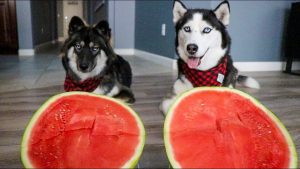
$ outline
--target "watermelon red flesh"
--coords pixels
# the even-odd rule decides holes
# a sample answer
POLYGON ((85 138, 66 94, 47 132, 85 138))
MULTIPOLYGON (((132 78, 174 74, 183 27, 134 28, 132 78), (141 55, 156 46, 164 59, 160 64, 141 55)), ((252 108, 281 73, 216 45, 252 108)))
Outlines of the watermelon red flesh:
POLYGON ((120 168, 134 156, 137 148, 141 143, 140 137, 142 133, 135 118, 122 106, 116 103, 106 99, 102 99, 91 96, 83 95, 75 95, 71 96, 66 96, 59 99, 47 107, 47 109, 43 112, 35 123, 30 133, 28 144, 28 150, 27 155, 32 166, 36 168, 120 168))
POLYGON ((172 151, 171 155, 179 166, 183 168, 275 168, 288 168, 290 165, 290 160, 291 153, 285 137, 274 121, 261 109, 256 106, 253 102, 235 93, 227 92, 205 91, 207 92, 196 92, 184 98, 174 107, 168 128, 170 145, 172 151))

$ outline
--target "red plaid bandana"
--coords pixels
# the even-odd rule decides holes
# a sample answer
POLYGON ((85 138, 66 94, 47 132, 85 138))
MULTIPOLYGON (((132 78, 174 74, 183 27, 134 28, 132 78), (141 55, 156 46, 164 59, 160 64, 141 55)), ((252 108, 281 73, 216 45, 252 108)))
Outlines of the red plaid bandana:
POLYGON ((100 78, 91 78, 84 80, 86 81, 78 82, 74 81, 71 77, 67 75, 65 79, 64 85, 64 89, 66 92, 75 91, 79 91, 92 92, 98 87, 101 82, 102 79, 100 78))
POLYGON ((209 86, 222 86, 226 71, 227 63, 227 57, 224 57, 221 61, 217 66, 206 71, 201 71, 196 69, 192 69, 188 67, 188 66, 184 61, 180 60, 179 61, 179 65, 185 76, 193 85, 194 87, 209 86))

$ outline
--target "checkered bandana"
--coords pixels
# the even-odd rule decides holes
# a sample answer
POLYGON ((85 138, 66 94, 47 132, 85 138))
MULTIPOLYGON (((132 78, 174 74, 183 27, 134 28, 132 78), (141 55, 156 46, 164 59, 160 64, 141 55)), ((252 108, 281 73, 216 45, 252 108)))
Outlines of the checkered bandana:
POLYGON ((84 80, 86 81, 78 82, 74 81, 68 74, 65 79, 64 85, 64 89, 66 92, 75 91, 79 91, 92 92, 98 87, 101 82, 102 79, 100 78, 91 78, 84 80))
POLYGON ((226 71, 227 63, 227 57, 223 57, 223 58, 219 64, 215 67, 210 69, 210 70, 205 71, 201 71, 196 69, 192 69, 188 67, 188 66, 183 60, 179 59, 178 62, 179 67, 183 72, 183 73, 188 80, 192 83, 194 87, 209 86, 222 86, 226 71))

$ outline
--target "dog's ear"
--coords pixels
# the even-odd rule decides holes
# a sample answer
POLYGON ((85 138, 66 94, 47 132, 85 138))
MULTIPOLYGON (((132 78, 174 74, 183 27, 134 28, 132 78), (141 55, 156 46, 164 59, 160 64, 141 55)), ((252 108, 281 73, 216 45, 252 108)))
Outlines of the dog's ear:
POLYGON ((81 18, 80 18, 77 16, 73 16, 71 19, 71 20, 69 24, 68 34, 71 35, 76 32, 83 28, 85 25, 81 18))
POLYGON ((225 26, 229 25, 230 15, 230 6, 228 1, 226 0, 224 1, 218 5, 214 11, 214 12, 217 17, 225 26))
POLYGON ((173 6, 173 21, 175 25, 178 21, 179 20, 182 18, 187 11, 187 9, 183 3, 179 0, 175 0, 173 6))
POLYGON ((94 27, 99 31, 100 31, 101 35, 102 33, 109 41, 111 38, 111 30, 109 26, 109 23, 105 20, 101 21, 94 27))

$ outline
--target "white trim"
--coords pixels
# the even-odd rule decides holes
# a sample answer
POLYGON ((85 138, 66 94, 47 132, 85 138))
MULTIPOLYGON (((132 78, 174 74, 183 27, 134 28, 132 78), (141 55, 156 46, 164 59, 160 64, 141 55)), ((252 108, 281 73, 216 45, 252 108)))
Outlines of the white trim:
POLYGON ((114 49, 115 53, 119 55, 134 55, 135 53, 135 49, 114 49))
POLYGON ((67 39, 64 37, 59 37, 58 40, 59 42, 63 42, 67 39))
MULTIPOLYGON (((249 71, 281 71, 285 70, 286 62, 283 62, 280 61, 276 62, 234 62, 234 66, 240 71, 248 72, 249 71)), ((295 70, 300 70, 300 62, 294 62, 293 65, 292 69, 295 70)))
POLYGON ((169 66, 171 69, 176 70, 177 70, 177 59, 174 59, 166 57, 161 55, 155 54, 149 52, 136 49, 135 50, 135 54, 134 52, 135 56, 137 56, 143 58, 143 59, 151 61, 164 66, 169 66))
MULTIPOLYGON (((240 71, 246 72, 265 71, 281 71, 285 70, 286 64, 286 62, 278 61, 274 62, 234 62, 234 66, 240 71)), ((135 55, 154 62, 165 66, 169 66, 172 65, 172 69, 176 71, 177 71, 177 59, 173 59, 160 55, 155 54, 148 52, 136 49, 135 50, 135 55)), ((300 70, 300 61, 296 61, 298 62, 293 62, 292 70, 300 70)))
MULTIPOLYGON (((300 70, 300 61, 294 61, 292 66, 292 70, 300 70)), ((284 71, 286 67, 286 62, 282 62, 284 63, 284 71)))
POLYGON ((18 51, 18 55, 21 56, 34 56, 35 52, 35 50, 33 49, 19 49, 18 51))
POLYGON ((177 59, 173 59, 172 68, 173 70, 178 71, 177 63, 177 59))
POLYGON ((46 49, 54 45, 55 43, 56 45, 56 40, 53 40, 39 44, 35 46, 35 52, 40 52, 38 51, 46 49))

